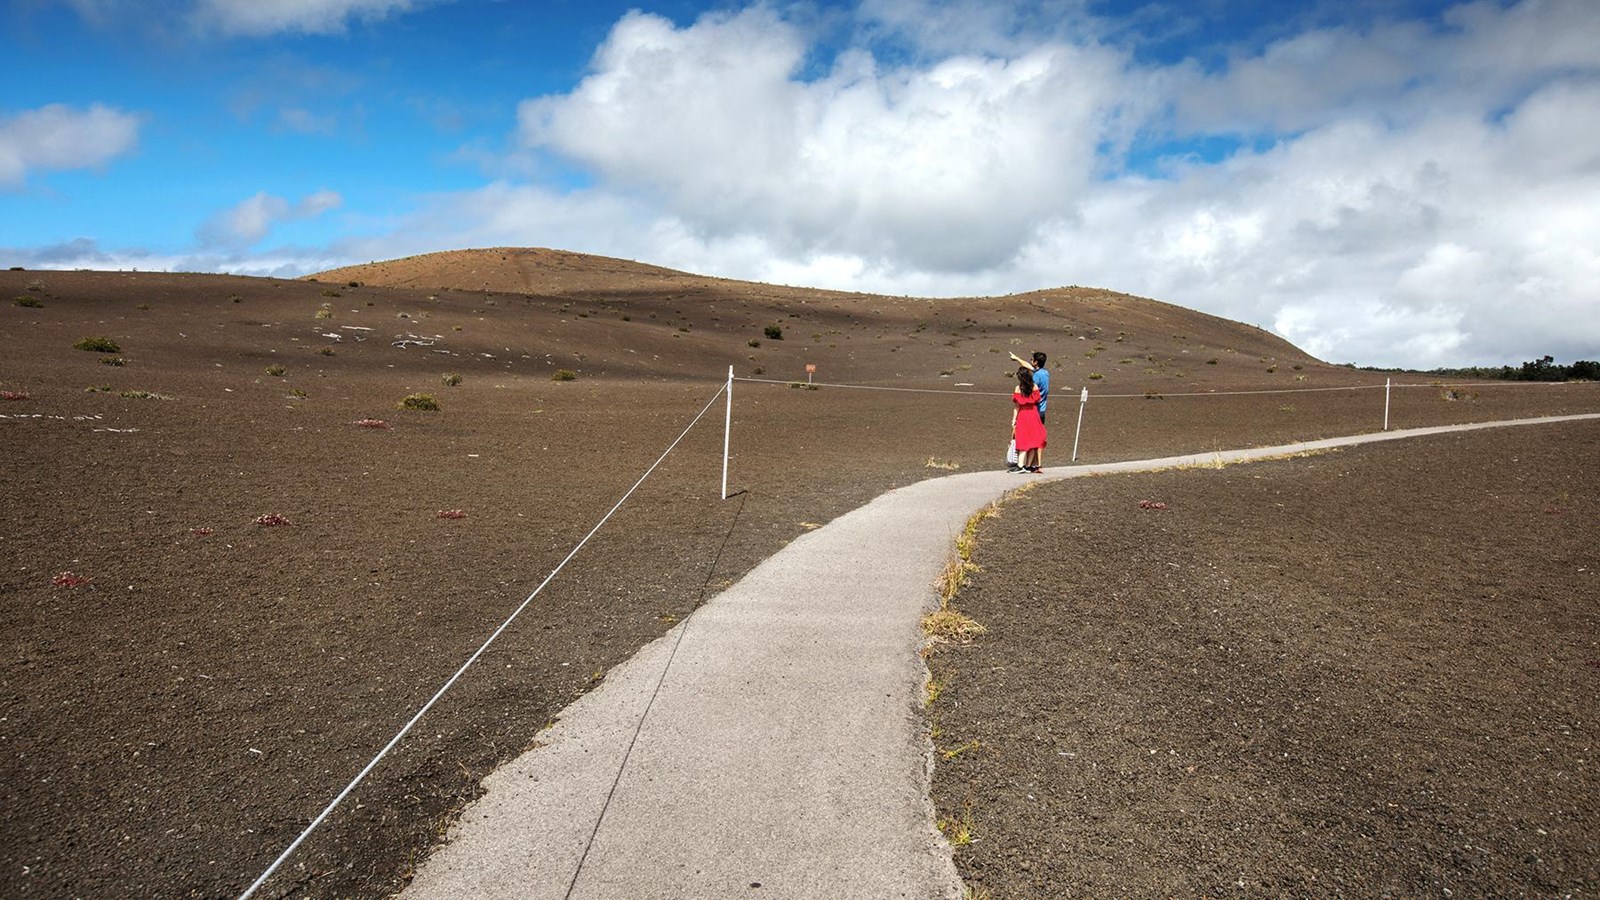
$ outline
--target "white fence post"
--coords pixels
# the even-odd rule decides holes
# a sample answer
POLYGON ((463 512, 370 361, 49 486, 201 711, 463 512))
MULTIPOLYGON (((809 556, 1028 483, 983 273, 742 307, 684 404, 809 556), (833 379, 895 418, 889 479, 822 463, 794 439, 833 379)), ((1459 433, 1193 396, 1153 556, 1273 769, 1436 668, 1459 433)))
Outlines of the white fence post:
POLYGON ((1390 391, 1392 379, 1386 378, 1385 395, 1385 405, 1383 431, 1389 430, 1390 412, 1390 391))
POLYGON ((721 499, 726 500, 728 496, 728 472, 731 431, 731 415, 733 375, 734 369, 730 364, 725 389, 727 395, 726 401, 724 446, 721 495, 721 499))
POLYGON ((1080 398, 1080 407, 1075 435, 1073 452, 1071 461, 1075 463, 1078 457, 1078 449, 1084 410, 1088 397, 1088 391, 1086 386, 1082 390, 1080 398))

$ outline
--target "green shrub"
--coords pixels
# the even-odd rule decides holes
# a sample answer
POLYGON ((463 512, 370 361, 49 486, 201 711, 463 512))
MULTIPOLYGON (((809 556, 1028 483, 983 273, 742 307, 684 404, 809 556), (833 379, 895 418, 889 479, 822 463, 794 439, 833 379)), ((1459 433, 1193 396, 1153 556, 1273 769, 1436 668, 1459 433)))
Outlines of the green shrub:
POLYGON ((443 375, 441 379, 442 383, 448 387, 458 386, 462 381, 462 376, 458 373, 451 372, 443 375))
POLYGON ((319 320, 329 319, 333 318, 333 313, 331 309, 324 308, 318 310, 315 314, 315 318, 319 320))
POLYGON ((320 292, 323 297, 338 297, 342 296, 338 291, 330 289, 324 289, 320 292))
POLYGON ((171 397, 154 392, 142 390, 126 390, 119 393, 119 397, 130 399, 143 399, 166 400, 172 399, 171 397))
POLYGON ((121 367, 125 365, 125 359, 120 356, 103 357, 98 361, 103 364, 115 367, 121 367))
POLYGON ((1104 378, 1104 375, 1101 373, 1090 373, 1087 377, 1091 380, 1100 380, 1104 378))
POLYGON ((404 398, 398 405, 400 409, 424 411, 438 411, 441 407, 432 395, 419 393, 410 395, 404 398))
POLYGON ((14 298, 14 304, 20 307, 35 308, 41 308, 45 305, 39 299, 27 296, 18 296, 14 298))
POLYGON ((777 340, 783 340, 781 326, 775 325, 769 325, 764 328, 764 334, 768 339, 777 340))
POLYGON ((112 339, 104 337, 84 337, 72 345, 77 349, 90 352, 109 353, 120 353, 120 345, 112 339))
POLYGON ((761 345, 761 341, 758 339, 751 339, 747 341, 747 346, 753 348, 759 348, 761 345))
POLYGON ((266 367, 265 372, 267 375, 275 377, 280 377, 284 375, 286 371, 284 365, 274 364, 266 367))
POLYGON ((551 380, 558 382, 567 382, 576 380, 577 374, 571 370, 563 369, 559 369, 551 375, 551 380))

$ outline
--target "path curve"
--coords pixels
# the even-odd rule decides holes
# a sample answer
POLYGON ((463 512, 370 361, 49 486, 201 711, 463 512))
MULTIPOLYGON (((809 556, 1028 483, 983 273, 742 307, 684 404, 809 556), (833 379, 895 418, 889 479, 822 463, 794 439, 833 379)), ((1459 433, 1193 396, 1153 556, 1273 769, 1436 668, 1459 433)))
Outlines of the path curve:
MULTIPOLYGON (((953 551, 954 538, 972 513, 1034 477, 978 472, 932 479, 894 490, 792 542, 607 676, 604 684, 569 706, 536 747, 487 776, 484 795, 469 807, 405 892, 407 900, 469 897, 574 898, 810 897, 959 898, 961 886, 927 800, 932 753, 918 713, 926 671, 919 657, 919 618, 937 602, 932 582, 953 551)), ((1046 469, 1043 480, 1243 461, 1367 443, 1476 429, 1600 419, 1591 414, 1390 431, 1263 448, 1046 469)))

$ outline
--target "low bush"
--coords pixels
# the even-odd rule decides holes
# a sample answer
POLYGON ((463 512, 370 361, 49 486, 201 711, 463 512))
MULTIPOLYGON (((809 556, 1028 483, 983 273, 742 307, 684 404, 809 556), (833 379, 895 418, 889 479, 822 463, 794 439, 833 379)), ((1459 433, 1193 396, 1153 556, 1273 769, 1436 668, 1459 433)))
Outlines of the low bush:
POLYGON ((266 367, 264 371, 267 375, 275 377, 281 377, 285 374, 286 368, 282 365, 274 364, 266 367))
POLYGON ((120 345, 115 341, 109 338, 95 336, 82 338, 73 344, 74 348, 85 351, 103 353, 120 353, 120 345))
POLYGON ((102 364, 117 367, 123 367, 126 362, 125 358, 120 356, 103 357, 98 361, 102 364))
POLYGON ((18 296, 13 299, 14 304, 20 307, 35 308, 41 308, 45 305, 38 298, 26 296, 18 296))
POLYGON ((777 340, 782 340, 782 328, 777 325, 769 325, 764 328, 764 334, 768 339, 777 340))
POLYGON ((551 380, 557 382, 568 382, 576 380, 577 374, 571 370, 563 369, 559 369, 551 375, 551 380))
POLYGON ((753 348, 759 348, 761 345, 761 341, 758 339, 751 339, 747 341, 747 346, 753 348))
POLYGON ((438 411, 440 407, 436 399, 432 395, 419 393, 406 396, 398 405, 398 408, 407 410, 428 411, 438 411))
POLYGON ((450 372, 452 373, 446 373, 442 376, 441 380, 444 385, 448 387, 453 387, 462 383, 462 376, 458 373, 450 372))

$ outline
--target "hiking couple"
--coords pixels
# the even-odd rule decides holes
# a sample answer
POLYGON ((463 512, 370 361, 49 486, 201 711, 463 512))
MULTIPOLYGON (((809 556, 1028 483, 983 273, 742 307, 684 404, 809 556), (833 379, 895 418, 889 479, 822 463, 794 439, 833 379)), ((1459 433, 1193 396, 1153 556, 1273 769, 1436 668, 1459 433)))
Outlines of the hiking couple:
POLYGON ((1017 372, 1017 387, 1013 390, 1012 400, 1014 405, 1012 429, 1016 459, 1008 459, 1010 473, 1038 473, 1042 471, 1042 450, 1048 441, 1044 423, 1049 393, 1049 373, 1046 367, 1046 353, 1033 352, 1031 361, 1025 360, 1013 353, 1009 356, 1019 364, 1017 372))

